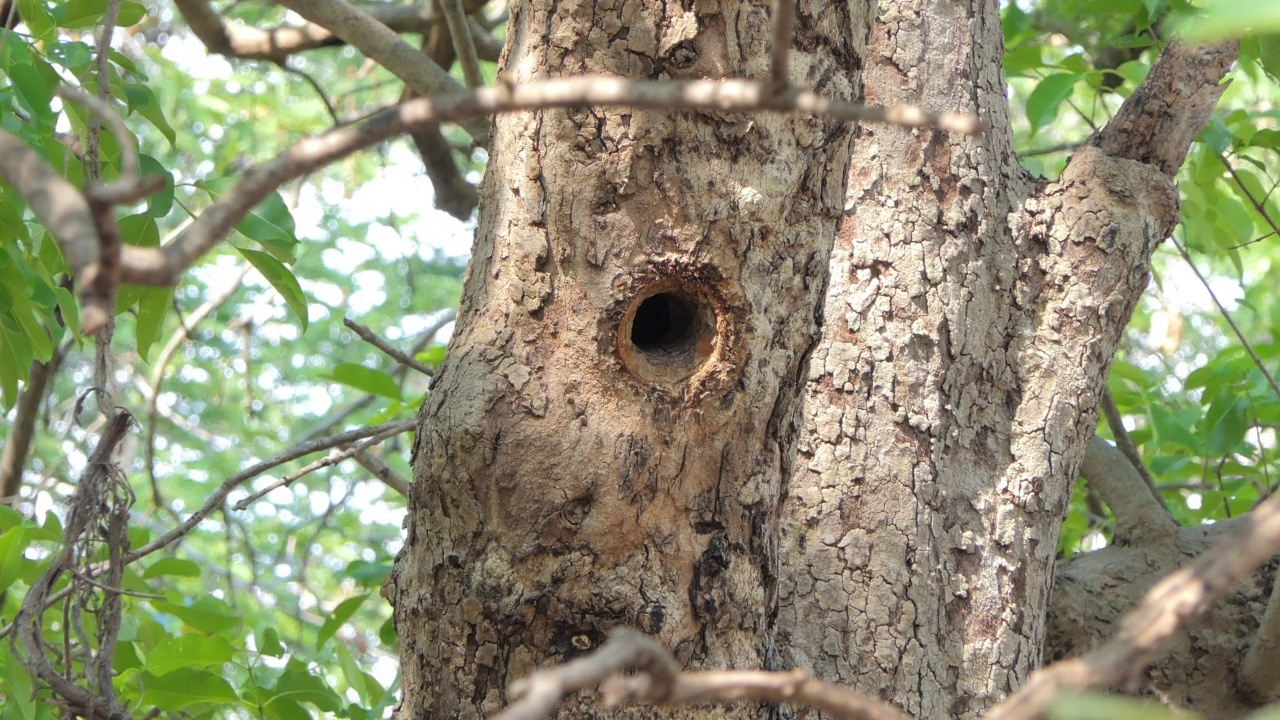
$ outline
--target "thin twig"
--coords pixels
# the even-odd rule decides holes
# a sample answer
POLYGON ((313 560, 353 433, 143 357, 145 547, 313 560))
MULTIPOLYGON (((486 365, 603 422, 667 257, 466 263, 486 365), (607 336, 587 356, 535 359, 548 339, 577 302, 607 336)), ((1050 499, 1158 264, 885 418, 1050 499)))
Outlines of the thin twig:
POLYGON ((790 85, 788 62, 790 50, 794 37, 794 32, 796 5, 797 0, 777 0, 774 21, 774 41, 772 51, 771 82, 774 87, 780 89, 790 85))
POLYGON ((132 177, 138 176, 138 159, 134 136, 129 130, 123 119, 105 99, 89 94, 68 85, 60 85, 54 91, 58 97, 85 107, 96 118, 106 123, 120 147, 121 174, 132 177))
POLYGON ((408 497, 411 491, 411 483, 393 469, 379 457, 365 450, 360 450, 351 457, 379 480, 403 496, 408 497))
POLYGON ((657 80, 632 80, 603 76, 576 76, 517 85, 504 83, 440 97, 418 98, 375 114, 365 120, 298 143, 274 159, 246 171, 239 182, 204 211, 175 241, 161 248, 124 247, 125 281, 140 285, 161 286, 172 284, 184 271, 222 240, 251 208, 284 183, 352 153, 416 128, 507 112, 588 106, 740 112, 766 111, 809 114, 847 121, 884 122, 909 127, 933 127, 952 132, 975 134, 982 130, 984 124, 973 115, 958 113, 933 114, 915 106, 869 106, 826 98, 808 90, 793 89, 777 92, 766 82, 741 79, 683 81, 657 80))
POLYGON ((227 286, 220 292, 210 297, 189 316, 179 323, 179 327, 170 338, 152 365, 153 369, 148 385, 150 389, 146 404, 147 428, 145 445, 148 473, 156 506, 173 512, 161 495, 155 471, 155 444, 158 402, 168 364, 179 348, 191 337, 195 327, 214 311, 230 299, 238 289, 252 267, 246 263, 227 286))
POLYGON ((1232 178, 1234 182, 1245 197, 1272 230, 1271 236, 1280 234, 1280 227, 1270 215, 1263 201, 1256 199, 1232 165, 1228 161, 1227 157, 1221 151, 1217 156, 1232 178))
POLYGON ((457 58, 462 68, 466 86, 470 88, 482 87, 485 83, 480 65, 475 42, 472 37, 465 9, 461 0, 436 0, 446 20, 457 58))
POLYGON ((1124 425, 1120 411, 1108 389, 1104 387, 1100 398, 1105 418, 1115 440, 1116 446, 1130 462, 1146 487, 1162 508, 1168 513, 1168 508, 1164 501, 1150 472, 1143 461, 1142 457, 1124 425))
POLYGON ((367 327, 348 318, 344 318, 344 325, 353 331, 365 341, 373 345, 403 366, 413 369, 429 377, 433 377, 435 373, 433 369, 410 356, 400 351, 378 336, 367 327))
POLYGON ((839 720, 911 720, 909 716, 894 706, 854 691, 813 679, 803 670, 778 672, 742 671, 681 672, 675 660, 666 650, 644 635, 626 628, 615 628, 604 645, 594 653, 536 673, 511 685, 512 704, 491 720, 541 720, 548 717, 566 694, 600 685, 606 705, 612 707, 637 704, 668 705, 726 703, 750 700, 811 707, 839 720), (628 667, 637 669, 638 674, 631 676, 620 675, 628 667))
POLYGON ((245 482, 277 466, 312 453, 351 443, 395 428, 401 431, 412 427, 416 421, 409 420, 358 429, 297 445, 268 460, 260 462, 228 478, 206 499, 205 503, 183 522, 144 546, 125 554, 124 563, 129 564, 168 546, 186 535, 208 516, 221 507, 229 494, 245 482))
MULTIPOLYGON (((425 96, 436 96, 458 92, 465 89, 436 63, 409 44, 392 30, 343 0, 277 0, 278 4, 329 30, 425 96)), ((474 117, 461 124, 481 146, 487 144, 488 124, 474 117)))
POLYGON ((416 420, 408 420, 386 425, 382 431, 355 445, 312 462, 294 472, 286 474, 263 488, 238 501, 233 508, 237 510, 243 510, 253 503, 276 489, 289 486, 298 479, 317 470, 337 464, 366 449, 396 435, 412 430, 416 425, 416 420))
POLYGON ((1225 306, 1216 295, 1207 279, 1199 270, 1184 247, 1174 236, 1171 240, 1178 251, 1200 281, 1223 317, 1228 324, 1255 365, 1267 381, 1277 399, 1280 400, 1280 385, 1257 354, 1240 329, 1225 306))

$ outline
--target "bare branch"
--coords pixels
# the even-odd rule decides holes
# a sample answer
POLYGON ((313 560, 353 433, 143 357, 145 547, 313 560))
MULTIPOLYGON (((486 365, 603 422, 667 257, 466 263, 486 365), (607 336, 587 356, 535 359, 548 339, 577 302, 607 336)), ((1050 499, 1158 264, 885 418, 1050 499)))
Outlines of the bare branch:
POLYGON ((59 347, 48 363, 33 362, 13 419, 0 456, 0 503, 10 502, 16 506, 19 498, 24 468, 48 382, 61 358, 63 347, 59 347))
POLYGON ((1238 42, 1233 41, 1207 46, 1191 46, 1175 40, 1164 49, 1147 78, 1123 104, 1114 118, 1086 144, 1096 146, 1106 155, 1135 160, 1156 166, 1167 176, 1173 177, 1182 165, 1191 143, 1206 124, 1226 85, 1219 83, 1238 54, 1238 42))
POLYGON ((1165 651, 1173 640, 1202 616, 1213 605, 1280 550, 1280 496, 1269 499, 1250 513, 1240 529, 1216 544, 1185 567, 1170 574, 1148 591, 1139 605, 1120 620, 1118 633, 1108 643, 1080 657, 1058 662, 1034 673, 1023 687, 989 712, 986 720, 1029 720, 1042 717, 1059 693, 1122 686, 1142 671, 1165 651))
POLYGON ((222 240, 248 211, 285 182, 355 152, 413 129, 503 112, 582 106, 631 107, 643 109, 736 112, 769 111, 813 114, 847 121, 885 122, 910 127, 932 127, 969 134, 981 132, 982 123, 972 115, 955 113, 931 114, 915 106, 872 107, 823 97, 810 91, 792 89, 776 93, 768 83, 739 79, 690 81, 648 81, 599 76, 581 76, 517 85, 503 83, 441 97, 416 99, 374 115, 361 122, 298 143, 274 159, 248 170, 234 187, 217 200, 173 242, 162 248, 124 248, 125 281, 141 285, 161 286, 172 284, 184 271, 222 240))
POLYGON ((246 481, 282 464, 313 453, 347 444, 394 429, 400 432, 411 428, 415 421, 402 421, 363 428, 299 444, 268 460, 260 462, 228 478, 206 499, 205 503, 183 522, 141 548, 131 551, 124 556, 124 563, 129 564, 168 546, 186 535, 208 516, 223 506, 228 495, 246 481))
POLYGON ((777 0, 774 21, 774 40, 772 52, 771 81, 774 87, 781 89, 790 84, 788 61, 791 45, 794 39, 794 31, 796 7, 796 0, 777 0))
POLYGON ((1280 572, 1273 579, 1272 590, 1258 628, 1240 666, 1239 686, 1258 703, 1266 703, 1280 699, 1280 664, 1276 661, 1280 656, 1280 572))
POLYGON ((403 366, 413 369, 429 377, 435 374, 433 369, 400 351, 375 334, 368 328, 348 318, 344 318, 344 325, 353 331, 364 340, 373 345, 403 366))
MULTIPOLYGON (((108 475, 121 472, 111 459, 113 453, 125 436, 132 418, 127 412, 119 411, 113 414, 89 459, 77 490, 64 530, 63 544, 43 574, 33 582, 23 601, 13 625, 25 656, 24 664, 42 681, 76 714, 97 720, 124 720, 130 716, 110 694, 103 696, 77 684, 56 669, 46 653, 42 629, 42 615, 48 604, 53 586, 64 573, 73 572, 77 548, 85 533, 96 533, 100 528, 94 511, 106 504, 97 494, 108 481, 108 475)), ((111 638, 105 637, 98 650, 103 651, 111 646, 111 638)), ((118 567, 119 555, 113 551, 111 567, 118 567)), ((64 627, 65 635, 71 636, 70 628, 64 627)), ((118 596, 108 593, 107 598, 115 598, 118 604, 118 596)))
MULTIPOLYGON (((435 96, 458 92, 464 89, 446 71, 387 27, 343 0, 276 0, 279 4, 330 30, 425 96, 435 96)), ((487 145, 488 124, 473 116, 460 123, 480 145, 487 145)))
POLYGON ((1265 363, 1260 358, 1230 314, 1226 307, 1217 296, 1209 282, 1194 263, 1190 255, 1176 237, 1170 237, 1171 240, 1182 257, 1197 277, 1250 358, 1255 366, 1261 373, 1267 381, 1275 397, 1280 401, 1280 385, 1265 363))
POLYGON ((138 173, 138 159, 134 137, 125 124, 123 118, 104 100, 67 85, 61 85, 55 89, 55 94, 62 99, 81 105, 90 111, 93 116, 106 123, 120 147, 121 155, 121 175, 136 177, 138 173))
POLYGON ((402 495, 408 497, 411 490, 411 483, 388 465, 379 457, 365 450, 360 450, 351 457, 375 477, 402 495))
MULTIPOLYGON (((279 63, 291 55, 309 50, 346 44, 329 30, 315 23, 308 23, 298 26, 282 26, 270 29, 260 29, 224 19, 204 0, 175 0, 175 4, 193 32, 211 52, 245 60, 267 60, 279 63)), ((396 33, 424 33, 443 20, 434 3, 428 2, 421 5, 397 5, 381 3, 358 8, 396 33)))
MULTIPOLYGON (((466 179, 455 160, 454 152, 438 125, 410 131, 409 136, 422 159, 433 189, 435 206, 461 220, 467 220, 478 203, 478 192, 474 185, 466 179)), ((437 25, 422 36, 421 49, 442 67, 450 67, 456 59, 454 44, 447 27, 437 25)), ((401 103, 421 96, 406 86, 400 100, 401 103)))
POLYGON ((1167 507, 1154 480, 1144 462, 1141 455, 1124 425, 1122 417, 1114 399, 1105 385, 1101 397, 1102 409, 1108 425, 1115 440, 1116 446, 1130 462, 1145 486, 1162 508, 1167 512, 1167 507))
POLYGON ((812 679, 802 670, 778 672, 742 671, 681 672, 674 658, 664 649, 648 637, 628 628, 615 628, 606 643, 593 653, 552 668, 544 669, 512 684, 510 694, 514 702, 491 720, 539 720, 548 717, 564 696, 575 691, 600 686, 606 704, 612 707, 631 704, 669 705, 735 702, 749 700, 805 706, 820 710, 838 720, 911 720, 909 716, 894 706, 847 689, 812 679), (621 672, 630 667, 637 668, 639 675, 621 676, 621 672))
POLYGON ((381 431, 357 444, 308 464, 295 472, 289 473, 237 502, 233 507, 237 510, 243 510, 275 489, 289 486, 298 479, 317 470, 337 464, 391 437, 414 429, 417 420, 408 420, 397 423, 391 423, 384 425, 381 431))
POLYGON ((1173 539, 1177 526, 1172 517, 1143 485, 1143 480, 1128 458, 1114 446, 1095 435, 1087 447, 1080 472, 1098 493, 1116 518, 1116 539, 1123 542, 1161 542, 1173 539))
POLYGON ((466 13, 461 0, 436 0, 446 19, 454 48, 461 66, 467 87, 473 88, 482 87, 485 83, 481 70, 475 43, 472 36, 466 13))

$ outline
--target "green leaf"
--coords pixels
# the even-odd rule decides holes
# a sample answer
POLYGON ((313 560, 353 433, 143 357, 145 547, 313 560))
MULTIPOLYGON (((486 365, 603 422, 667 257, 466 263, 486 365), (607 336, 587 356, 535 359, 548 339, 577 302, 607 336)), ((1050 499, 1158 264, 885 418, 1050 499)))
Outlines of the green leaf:
POLYGON ((317 649, 324 645, 337 631, 340 627, 348 621, 351 617, 370 596, 368 593, 350 598, 341 602, 325 620, 318 633, 316 644, 317 649))
POLYGON ((1205 5, 1203 14, 1187 16, 1176 24, 1179 33, 1188 41, 1194 43, 1208 42, 1232 36, 1280 32, 1280 4, 1272 2, 1248 2, 1240 0, 1211 0, 1205 5))
MULTIPOLYGON (((17 8, 23 21, 30 30, 33 36, 44 41, 54 40, 57 36, 57 29, 53 17, 49 12, 45 3, 40 0, 18 0, 17 8)), ((52 57, 53 52, 51 47, 50 53, 52 57)))
POLYGON ((202 570, 201 564, 188 559, 171 557, 166 557, 155 562, 146 568, 142 575, 144 579, 167 576, 184 577, 200 577, 202 570))
POLYGON ((372 588, 379 587, 389 574, 392 568, 390 564, 384 563, 373 563, 363 560, 355 560, 348 565, 346 571, 347 576, 362 586, 372 588))
MULTIPOLYGON (((68 0, 55 5, 53 17, 59 26, 68 29, 92 28, 102 21, 107 8, 107 0, 68 0)), ((116 19, 116 26, 122 28, 133 26, 139 22, 146 16, 145 7, 136 0, 122 0, 116 19)))
POLYGON ((12 643, 0 643, 0 660, 3 660, 3 673, 0 677, 4 682, 6 694, 4 709, 13 708, 17 718, 24 720, 35 720, 39 707, 36 702, 32 679, 21 659, 13 651, 12 643))
POLYGON ((166 118, 158 100, 151 89, 143 85, 125 85, 125 91, 127 100, 131 111, 136 112, 153 125, 168 141, 171 147, 176 149, 176 133, 166 118))
POLYGON ((299 322, 302 332, 306 332, 308 325, 308 302, 296 278, 290 270, 278 260, 267 253, 241 248, 236 248, 267 280, 281 295, 299 322))
POLYGON ((139 154, 139 169, 141 174, 145 176, 154 175, 161 175, 165 177, 165 186, 159 191, 147 197, 147 214, 156 219, 165 217, 170 211, 173 205, 175 184, 172 174, 157 160, 149 155, 139 154))
POLYGON ((447 350, 446 345, 435 345, 423 353, 420 353, 417 358, 422 362, 431 366, 438 367, 444 360, 447 350))
POLYGON ((1263 70, 1274 80, 1280 80, 1280 34, 1269 34, 1258 37, 1258 61, 1263 70))
POLYGON ((255 644, 260 654, 271 657, 280 658, 284 656, 286 650, 280 640, 278 631, 272 627, 266 627, 255 633, 255 644))
POLYGON ((1054 703, 1049 714, 1050 720, 1190 720, 1199 716, 1182 709, 1165 706, 1153 700, 1097 694, 1086 694, 1064 697, 1054 703))
POLYGON ((360 701, 364 706, 372 705, 375 701, 375 694, 379 694, 382 689, 378 683, 361 671, 350 653, 344 645, 338 643, 334 648, 339 661, 339 665, 348 686, 355 690, 360 701))
POLYGON ((149 351, 154 342, 159 336, 165 318, 172 303, 174 288, 146 288, 141 290, 138 302, 138 312, 135 335, 138 352, 143 361, 148 361, 149 351))
MULTIPOLYGON (((236 226, 236 230, 250 239, 261 244, 278 259, 283 262, 293 262, 297 241, 295 223, 287 206, 278 192, 273 192, 250 211, 236 226)), ((199 182, 195 185, 204 189, 217 200, 235 185, 235 178, 217 178, 199 182)))
POLYGON ((341 363, 334 368, 331 374, 327 376, 334 381, 357 389, 365 392, 383 396, 396 400, 402 399, 399 388, 394 378, 384 372, 367 368, 357 364, 347 363, 341 363))
POLYGON ((25 63, 14 63, 8 69, 8 75, 22 104, 32 115, 41 127, 52 128, 54 121, 54 114, 50 106, 53 88, 33 65, 25 63))
POLYGON ((394 647, 398 640, 398 636, 394 624, 394 618, 389 618, 379 627, 378 634, 380 642, 389 647, 394 647))
POLYGON ((341 699, 321 678, 310 672, 303 664, 291 660, 275 685, 277 696, 286 697, 296 701, 310 703, 323 712, 336 712, 341 706, 341 699))
POLYGON ((17 526, 0 535, 0 592, 6 590, 20 575, 22 568, 23 554, 27 546, 26 529, 21 526, 17 526))
POLYGON ((1214 397, 1200 427, 1200 439, 1203 444, 1204 454, 1210 457, 1220 457, 1234 451, 1243 439, 1248 429, 1247 410, 1248 404, 1247 400, 1228 389, 1224 389, 1214 397))
POLYGON ((241 624, 241 616, 221 600, 207 595, 199 598, 189 605, 185 605, 166 601, 153 601, 153 605, 157 610, 176 616, 189 626, 200 632, 215 633, 231 629, 241 624))
POLYGON ((218 635, 204 636, 187 634, 161 642, 158 646, 147 654, 144 669, 159 677, 183 668, 205 668, 230 662, 233 657, 233 649, 229 641, 218 635))
POLYGON ((139 675, 143 690, 143 703, 171 712, 176 712, 193 705, 212 703, 222 705, 236 703, 239 699, 232 687, 221 677, 206 671, 190 668, 182 668, 159 677, 145 671, 139 675))
POLYGON ((1061 73, 1048 76, 1039 82, 1028 98, 1026 106, 1027 116, 1032 128, 1033 135, 1042 127, 1052 121, 1057 116, 1060 105, 1071 96, 1076 84, 1083 79, 1082 75, 1070 73, 1061 73))

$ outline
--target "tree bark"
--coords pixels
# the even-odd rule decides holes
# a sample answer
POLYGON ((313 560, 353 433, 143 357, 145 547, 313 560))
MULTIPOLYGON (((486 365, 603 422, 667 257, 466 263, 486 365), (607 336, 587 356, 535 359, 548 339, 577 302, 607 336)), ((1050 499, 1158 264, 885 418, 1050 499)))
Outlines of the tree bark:
POLYGON ((868 102, 917 100, 930 109, 972 109, 988 120, 990 131, 977 140, 895 128, 863 127, 855 140, 844 220, 835 243, 823 338, 813 355, 804 406, 805 423, 782 520, 779 644, 789 662, 896 703, 916 717, 975 717, 1023 682, 1041 657, 1058 534, 1085 445, 1096 429, 1098 398, 1123 329, 1147 283, 1150 254, 1178 220, 1173 175, 1221 91, 1217 84, 1231 60, 1172 49, 1172 75, 1158 68, 1114 124, 1075 156, 1058 182, 1036 189, 1015 161, 1000 66, 1002 50, 998 3, 989 1, 937 5, 909 1, 882 3, 867 54, 864 84, 868 102))
MULTIPOLYGON (((633 625, 657 636, 688 667, 771 667, 778 505, 793 453, 797 403, 806 360, 818 333, 817 315, 837 220, 842 209, 850 127, 809 117, 574 110, 508 115, 496 121, 492 157, 482 189, 480 223, 454 339, 421 415, 405 548, 384 591, 393 601, 402 646, 403 718, 476 718, 502 706, 507 684, 540 664, 559 662, 595 648, 613 625, 633 625)), ((631 77, 769 77, 771 3, 578 2, 522 3, 513 12, 502 66, 512 82, 595 71, 631 77)), ((833 97, 856 99, 867 13, 861 4, 800 4, 791 79, 833 97)), ((633 711, 632 717, 755 717, 764 709, 633 711)), ((599 717, 591 699, 570 701, 565 717, 599 717)))

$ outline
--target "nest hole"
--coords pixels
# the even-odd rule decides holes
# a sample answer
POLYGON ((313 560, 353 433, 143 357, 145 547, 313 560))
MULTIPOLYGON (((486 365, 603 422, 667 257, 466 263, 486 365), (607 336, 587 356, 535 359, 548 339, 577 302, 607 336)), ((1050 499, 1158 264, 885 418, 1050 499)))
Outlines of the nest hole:
POLYGON ((688 379, 704 366, 714 353, 717 344, 716 331, 716 314, 707 298, 688 287, 654 287, 633 299, 626 313, 619 337, 619 352, 628 370, 646 381, 661 384, 677 383, 688 379))

